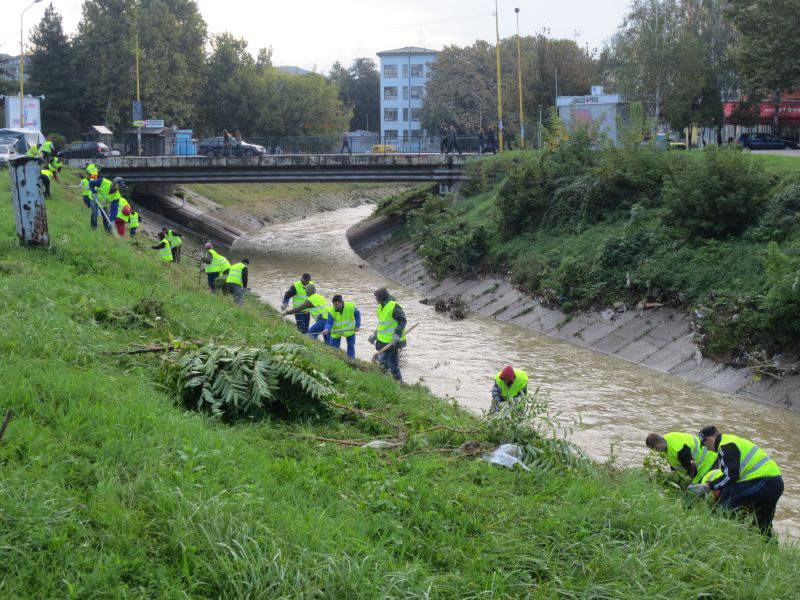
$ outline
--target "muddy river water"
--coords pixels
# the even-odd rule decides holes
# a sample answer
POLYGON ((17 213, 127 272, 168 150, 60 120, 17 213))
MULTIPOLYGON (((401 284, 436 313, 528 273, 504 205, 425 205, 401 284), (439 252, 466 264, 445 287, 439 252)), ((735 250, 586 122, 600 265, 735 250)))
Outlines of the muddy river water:
POLYGON ((264 300, 277 307, 290 284, 304 272, 311 272, 321 293, 328 298, 338 291, 361 308, 363 332, 357 338, 357 356, 367 359, 372 355, 367 339, 377 322, 372 291, 384 285, 397 297, 411 322, 421 324, 411 335, 401 363, 406 382, 422 381, 437 395, 456 399, 462 405, 476 411, 488 409, 494 375, 505 363, 521 367, 529 373, 532 382, 550 395, 552 410, 581 419, 571 438, 598 458, 608 457, 613 442, 621 464, 639 464, 646 453, 644 438, 649 431, 698 431, 703 424, 715 423, 721 430, 744 436, 762 445, 781 467, 787 488, 778 506, 775 527, 785 536, 800 538, 800 414, 720 393, 685 381, 485 317, 473 315, 462 321, 453 321, 419 302, 421 293, 383 278, 351 250, 344 236, 347 228, 370 215, 372 206, 364 206, 313 215, 303 220, 267 227, 237 242, 234 256, 247 255, 251 260, 251 288, 264 300))

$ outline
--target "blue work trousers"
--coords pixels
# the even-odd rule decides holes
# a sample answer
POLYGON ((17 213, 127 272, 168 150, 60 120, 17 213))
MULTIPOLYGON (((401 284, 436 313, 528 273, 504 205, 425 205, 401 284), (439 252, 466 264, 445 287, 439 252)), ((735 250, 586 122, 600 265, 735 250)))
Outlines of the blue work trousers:
POLYGON ((91 210, 90 223, 92 228, 96 230, 98 223, 98 215, 99 213, 102 217, 104 227, 109 233, 111 230, 111 221, 108 220, 104 214, 100 212, 99 206, 96 200, 92 200, 91 205, 91 210))
POLYGON ((308 332, 310 324, 310 315, 307 313, 297 313, 293 316, 295 317, 296 325, 298 332, 304 334, 308 332))
MULTIPOLYGON (((399 350, 397 346, 392 347, 378 356, 378 361, 387 372, 398 381, 402 381, 402 377, 399 365, 399 350)), ((379 342, 375 349, 379 350, 386 345, 379 342)))
MULTIPOLYGON (((312 339, 317 339, 320 334, 324 331, 327 324, 327 317, 325 318, 319 317, 316 321, 307 331, 307 335, 312 339)), ((327 343, 330 336, 323 336, 324 341, 327 343)))
MULTIPOLYGON (((354 359, 355 357, 355 349, 356 335, 343 338, 346 340, 346 353, 349 358, 354 359)), ((333 338, 332 335, 327 343, 332 347, 337 348, 341 348, 341 342, 342 338, 333 338)))

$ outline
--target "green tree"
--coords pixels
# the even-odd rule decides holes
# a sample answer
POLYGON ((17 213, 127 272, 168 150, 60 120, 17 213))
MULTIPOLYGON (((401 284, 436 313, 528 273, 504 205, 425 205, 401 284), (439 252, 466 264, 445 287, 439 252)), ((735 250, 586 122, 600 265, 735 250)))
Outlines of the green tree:
POLYGON ((369 58, 363 57, 354 60, 350 67, 344 68, 338 61, 332 66, 328 78, 338 85, 340 98, 343 104, 354 112, 349 125, 350 129, 378 130, 380 126, 380 74, 375 61, 369 58))
POLYGON ((198 105, 201 117, 201 129, 210 134, 220 133, 224 129, 233 129, 232 122, 232 106, 229 101, 229 95, 226 91, 231 81, 254 65, 253 59, 247 50, 247 41, 241 38, 235 38, 229 31, 221 34, 214 36, 211 42, 211 55, 207 58, 204 68, 202 91, 198 105))
POLYGON ((740 34, 736 48, 736 67, 748 88, 769 96, 776 108, 773 124, 777 135, 779 127, 779 110, 782 92, 800 86, 800 38, 796 33, 800 20, 800 3, 796 0, 728 0, 726 14, 740 34))
MULTIPOLYGON (((134 36, 138 27, 140 52, 141 90, 145 116, 163 119, 169 123, 183 126, 192 125, 196 118, 196 107, 200 92, 205 55, 204 50, 207 28, 194 0, 140 0, 135 18, 132 23, 134 36)), ((135 61, 135 49, 128 43, 122 45, 121 51, 130 51, 131 60, 135 61)), ((129 96, 128 106, 133 96, 129 96)))
POLYGON ((75 92, 76 82, 78 78, 74 68, 75 62, 73 45, 63 29, 62 17, 51 4, 46 8, 43 18, 33 29, 30 37, 31 45, 29 73, 31 78, 29 86, 32 93, 45 96, 42 106, 42 125, 45 132, 57 132, 69 139, 77 139, 81 132, 77 99, 75 92))

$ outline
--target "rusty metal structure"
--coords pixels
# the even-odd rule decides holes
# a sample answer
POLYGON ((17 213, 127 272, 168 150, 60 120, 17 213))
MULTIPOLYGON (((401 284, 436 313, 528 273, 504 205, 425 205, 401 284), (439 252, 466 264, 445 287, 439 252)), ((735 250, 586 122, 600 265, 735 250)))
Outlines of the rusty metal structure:
POLYGON ((49 238, 47 216, 43 189, 40 179, 40 168, 38 159, 27 156, 23 156, 11 161, 10 168, 11 195, 15 218, 17 235, 21 245, 49 247, 49 238))

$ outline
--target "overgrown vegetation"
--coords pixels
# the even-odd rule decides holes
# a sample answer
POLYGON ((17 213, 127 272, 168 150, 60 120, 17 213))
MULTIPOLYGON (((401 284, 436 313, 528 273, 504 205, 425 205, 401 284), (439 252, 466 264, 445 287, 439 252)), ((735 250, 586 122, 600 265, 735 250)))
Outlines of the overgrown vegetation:
MULTIPOLYGON (((767 543, 749 528, 714 516, 702 505, 686 509, 679 495, 665 495, 640 472, 587 463, 549 431, 541 408, 523 416, 542 425, 533 431, 513 415, 482 421, 432 396, 424 387, 398 385, 364 362, 353 368, 340 354, 303 338, 250 296, 241 310, 229 300, 207 293, 190 264, 163 267, 154 251, 89 229, 78 191, 56 185, 47 211, 53 249, 27 250, 17 246, 5 175, 0 173, 0 262, 4 284, 0 288, 0 377, 3 383, 2 407, 16 414, 0 446, 0 522, 3 598, 126 597, 259 598, 562 597, 795 597, 800 563, 796 547, 767 543), (300 416, 279 410, 261 417, 220 418, 207 411, 189 410, 164 379, 164 364, 157 353, 110 356, 103 353, 158 346, 179 348, 165 360, 184 360, 187 375, 198 371, 218 351, 232 362, 213 361, 206 379, 215 398, 225 400, 224 386, 214 391, 214 382, 232 374, 233 362, 287 355, 288 343, 314 368, 314 378, 340 394, 323 400, 327 408, 300 416), (93 307, 134 307, 159 282, 150 300, 163 302, 163 326, 126 328, 95 321, 93 307), (500 441, 539 447, 544 461, 525 473, 492 466, 476 457, 500 441), (382 451, 359 447, 376 438, 391 442, 382 451), (202 340, 202 345, 178 343, 174 340, 202 340)), ((272 393, 284 399, 282 382, 272 393)))
POLYGON ((409 218, 405 232, 419 244, 419 253, 432 275, 442 277, 486 270, 508 275, 518 287, 565 311, 605 307, 620 302, 635 306, 641 302, 670 303, 696 313, 701 345, 708 355, 737 364, 766 364, 777 352, 794 361, 800 350, 800 331, 784 323, 796 311, 800 201, 800 161, 786 163, 783 157, 752 156, 735 148, 710 148, 701 152, 668 152, 643 142, 644 120, 632 119, 637 125, 622 129, 623 146, 613 148, 584 127, 566 133, 560 126, 550 133, 545 150, 477 160, 468 168, 468 179, 458 198, 415 200, 411 210, 394 209, 409 218))

